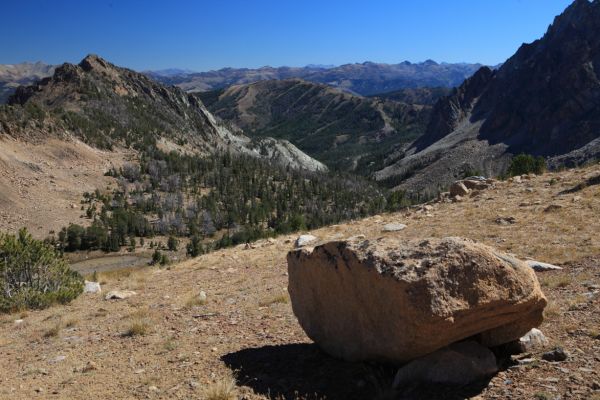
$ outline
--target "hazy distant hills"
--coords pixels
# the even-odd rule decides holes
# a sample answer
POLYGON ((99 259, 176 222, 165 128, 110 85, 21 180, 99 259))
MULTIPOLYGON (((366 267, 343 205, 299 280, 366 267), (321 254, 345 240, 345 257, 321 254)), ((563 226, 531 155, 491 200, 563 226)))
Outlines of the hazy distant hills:
POLYGON ((324 84, 341 89, 348 92, 361 95, 371 95, 408 88, 431 87, 445 87, 449 88, 457 86, 479 69, 482 65, 461 63, 455 64, 439 63, 429 60, 421 63, 404 62, 399 64, 385 64, 369 62, 343 65, 335 67, 323 66, 289 67, 266 67, 255 69, 245 69, 227 68, 215 71, 195 73, 188 73, 166 76, 160 73, 150 72, 148 74, 163 83, 177 86, 187 91, 194 92, 207 91, 226 88, 233 85, 246 84, 264 80, 276 80, 298 78, 311 82, 324 84))
POLYGON ((54 71, 55 66, 42 63, 43 62, 37 62, 35 63, 25 63, 0 65, 0 103, 4 103, 8 98, 15 91, 18 86, 30 84, 39 79, 52 75, 54 71))
POLYGON ((364 174, 375 168, 370 163, 382 159, 381 155, 397 145, 410 142, 424 132, 431 109, 431 105, 410 104, 378 98, 368 98, 351 94, 329 86, 296 79, 261 81, 249 84, 232 86, 227 89, 197 94, 212 113, 242 129, 248 136, 259 137, 267 136, 288 140, 305 152, 335 169, 351 170, 364 174))
POLYGON ((379 180, 394 180, 402 188, 418 191, 428 190, 434 192, 462 174, 473 172, 495 175, 503 172, 511 155, 523 152, 549 158, 552 165, 565 164, 577 164, 600 158, 600 1, 576 0, 552 24, 543 38, 530 44, 525 44, 496 71, 483 67, 449 96, 440 100, 435 106, 426 132, 408 150, 396 153, 388 161, 388 166, 377 174, 379 180))

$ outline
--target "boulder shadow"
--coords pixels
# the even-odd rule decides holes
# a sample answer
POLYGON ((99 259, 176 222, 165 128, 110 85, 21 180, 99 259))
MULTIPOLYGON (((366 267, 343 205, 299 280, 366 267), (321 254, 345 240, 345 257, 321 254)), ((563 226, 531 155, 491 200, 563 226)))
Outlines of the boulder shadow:
POLYGON ((338 360, 327 355, 314 344, 303 343, 299 344, 276 345, 245 349, 225 355, 221 358, 228 368, 235 372, 238 385, 250 387, 254 392, 275 399, 287 400, 296 399, 360 400, 423 399, 463 399, 479 395, 488 384, 489 380, 465 387, 451 387, 436 385, 416 385, 395 391, 391 387, 397 368, 377 364, 351 363, 338 360))

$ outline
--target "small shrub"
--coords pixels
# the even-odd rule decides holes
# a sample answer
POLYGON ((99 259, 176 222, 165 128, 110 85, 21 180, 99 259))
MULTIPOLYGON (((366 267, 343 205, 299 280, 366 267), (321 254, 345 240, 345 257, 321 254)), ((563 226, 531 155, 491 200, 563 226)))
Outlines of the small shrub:
POLYGON ((539 174, 543 173, 546 169, 546 161, 542 156, 535 157, 531 155, 524 154, 520 154, 512 158, 511 163, 508 169, 507 174, 509 176, 514 176, 528 174, 530 173, 539 174))
POLYGON ((122 335, 128 337, 139 336, 143 336, 149 333, 151 326, 151 322, 147 311, 141 310, 133 313, 129 316, 129 324, 127 329, 122 335))
POLYGON ((205 390, 203 397, 207 400, 233 400, 237 398, 236 393, 236 381, 234 376, 230 374, 219 379, 215 382, 209 385, 205 390))
POLYGON ((45 308, 55 303, 68 303, 83 292, 83 279, 80 274, 71 270, 62 256, 50 245, 32 238, 28 231, 23 229, 16 235, 0 235, 0 311, 7 312, 31 308, 36 309, 45 308))

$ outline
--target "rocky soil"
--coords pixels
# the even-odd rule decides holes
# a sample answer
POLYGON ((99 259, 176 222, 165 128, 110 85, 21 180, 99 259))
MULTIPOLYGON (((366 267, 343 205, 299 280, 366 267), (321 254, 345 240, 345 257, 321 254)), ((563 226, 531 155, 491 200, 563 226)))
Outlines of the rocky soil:
POLYGON ((600 239, 600 186, 595 178, 600 176, 600 164, 588 168, 503 182, 481 191, 474 191, 457 201, 426 204, 401 213, 381 215, 309 232, 323 242, 358 235, 374 238, 386 236, 405 238, 465 236, 518 256, 561 265, 563 270, 536 273, 549 302, 541 329, 549 340, 547 347, 506 361, 497 376, 476 385, 457 388, 415 386, 394 394, 390 387, 396 370, 382 365, 345 363, 325 355, 305 336, 291 310, 288 296, 286 255, 298 235, 283 237, 211 253, 164 269, 152 267, 139 271, 125 271, 100 274, 103 294, 84 294, 70 305, 0 317, 0 398, 23 399, 139 399, 294 398, 315 399, 442 399, 600 399, 600 239), (565 362, 544 361, 542 354, 560 345, 569 355, 565 362), (115 289, 132 290, 137 294, 123 300, 105 300, 103 295, 115 289), (404 229, 384 232, 385 224, 406 224, 404 229))

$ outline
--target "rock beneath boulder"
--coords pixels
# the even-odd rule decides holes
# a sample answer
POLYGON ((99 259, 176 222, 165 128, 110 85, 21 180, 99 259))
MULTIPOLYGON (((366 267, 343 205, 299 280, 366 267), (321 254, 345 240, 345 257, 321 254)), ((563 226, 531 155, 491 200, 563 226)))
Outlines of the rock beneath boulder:
POLYGON ((297 238, 295 242, 295 246, 296 248, 300 248, 308 245, 318 240, 318 238, 312 235, 302 235, 297 238))
POLYGON ((517 340, 542 322, 542 314, 546 301, 533 270, 523 262, 490 247, 460 238, 408 240, 391 236, 373 240, 349 240, 326 243, 311 249, 293 250, 288 255, 289 291, 294 312, 307 335, 331 355, 350 361, 363 361, 367 360, 403 363, 433 352, 458 341, 475 336, 484 346, 494 346, 517 340))
POLYGON ((99 282, 97 282, 85 281, 84 292, 85 293, 100 293, 101 291, 101 287, 99 282))
POLYGON ((383 226, 383 231, 386 232, 395 232, 403 230, 407 227, 405 224, 397 223, 390 223, 383 226))
POLYGON ((393 383, 395 389, 405 386, 421 383, 452 385, 465 385, 485 379, 495 374, 498 370, 496 358, 492 351, 474 341, 465 341, 450 345, 409 363, 398 370, 393 383))
POLYGON ((530 352, 536 350, 541 349, 545 347, 549 344, 548 340, 542 332, 536 328, 532 328, 529 332, 519 339, 518 344, 520 352, 530 352))
POLYGON ((536 271, 539 272, 557 270, 562 270, 563 268, 558 266, 533 260, 526 260, 526 263, 532 268, 536 271))
POLYGON ((136 295, 136 292, 129 290, 114 290, 109 292, 108 292, 106 296, 105 297, 106 300, 110 300, 114 299, 117 300, 126 299, 132 296, 136 295))
POLYGON ((469 194, 469 190, 462 181, 457 181, 452 184, 450 188, 450 195, 451 197, 458 196, 465 196, 469 194))

